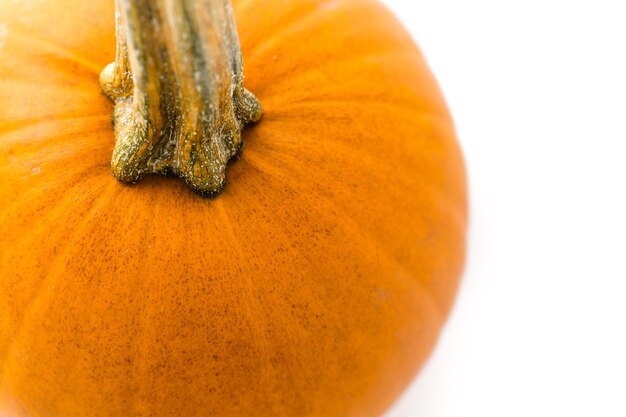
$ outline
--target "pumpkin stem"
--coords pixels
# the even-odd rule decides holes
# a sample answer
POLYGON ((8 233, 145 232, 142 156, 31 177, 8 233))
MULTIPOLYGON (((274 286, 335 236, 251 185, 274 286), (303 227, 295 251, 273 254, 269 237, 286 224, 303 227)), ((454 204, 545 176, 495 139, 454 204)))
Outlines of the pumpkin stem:
POLYGON ((241 131, 245 124, 259 120, 262 114, 261 106, 253 94, 243 87, 242 58, 230 0, 116 0, 117 53, 115 62, 107 66, 100 75, 100 83, 104 91, 115 103, 113 118, 116 141, 111 164, 113 174, 122 182, 136 182, 148 174, 173 174, 183 179, 193 189, 203 195, 215 196, 224 188, 226 163, 241 150, 242 144, 241 131))

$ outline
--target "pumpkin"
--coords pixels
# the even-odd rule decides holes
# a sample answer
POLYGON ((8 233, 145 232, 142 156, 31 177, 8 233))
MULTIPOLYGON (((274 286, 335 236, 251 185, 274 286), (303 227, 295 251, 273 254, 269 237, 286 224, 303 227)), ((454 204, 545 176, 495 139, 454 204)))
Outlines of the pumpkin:
MULTIPOLYGON (((466 189, 462 157, 447 107, 427 64, 408 34, 381 4, 368 0, 232 0, 248 90, 238 90, 245 99, 259 99, 263 117, 240 132, 236 128, 225 149, 234 150, 217 165, 225 170, 226 188, 217 169, 210 189, 192 188, 194 171, 206 171, 206 165, 174 170, 152 161, 148 173, 120 182, 111 174, 110 163, 120 119, 112 126, 113 102, 100 90, 99 73, 116 58, 115 5, 112 0, 0 0, 0 411, 9 417, 184 416, 241 416, 358 417, 379 416, 389 407, 427 359, 452 305, 464 261, 466 222, 466 189)), ((260 117, 259 112, 228 121, 235 128, 260 117)))

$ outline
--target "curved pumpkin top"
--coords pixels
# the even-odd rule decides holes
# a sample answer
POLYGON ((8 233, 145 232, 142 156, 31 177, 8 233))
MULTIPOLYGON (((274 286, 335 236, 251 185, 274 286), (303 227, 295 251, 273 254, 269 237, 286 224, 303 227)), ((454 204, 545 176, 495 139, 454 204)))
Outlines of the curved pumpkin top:
POLYGON ((427 356, 452 303, 463 262, 466 210, 464 168, 451 121, 438 87, 415 44, 386 9, 370 0, 234 0, 248 89, 256 95, 266 111, 261 122, 244 131, 245 151, 228 167, 226 191, 217 199, 200 198, 178 180, 153 176, 131 187, 115 181, 108 168, 114 141, 110 117, 113 107, 100 90, 97 74, 115 57, 114 4, 109 0, 56 0, 19 2, 0 0, 0 20, 7 32, 0 46, 0 389, 0 400, 37 417, 51 411, 64 416, 129 415, 191 415, 200 407, 210 415, 236 416, 256 409, 256 415, 375 416, 390 404, 427 356))

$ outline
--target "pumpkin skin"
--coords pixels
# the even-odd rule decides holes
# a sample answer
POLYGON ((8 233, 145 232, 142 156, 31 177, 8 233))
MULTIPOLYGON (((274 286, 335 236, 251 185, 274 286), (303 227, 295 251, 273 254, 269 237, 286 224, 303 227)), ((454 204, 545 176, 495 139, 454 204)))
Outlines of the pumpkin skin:
POLYGON ((265 112, 261 122, 244 131, 245 151, 228 169, 228 188, 216 200, 197 196, 179 180, 152 176, 131 187, 114 180, 108 168, 114 141, 110 117, 113 107, 98 87, 98 72, 115 57, 114 5, 112 0, 50 0, 17 2, 0 0, 0 22, 7 28, 0 54, 0 409, 7 417, 174 416, 379 416, 389 407, 426 359, 451 308, 463 264, 466 226, 466 191, 463 162, 447 107, 426 63, 411 39, 385 7, 368 0, 241 0, 233 2, 243 53, 247 87, 260 99, 265 112))

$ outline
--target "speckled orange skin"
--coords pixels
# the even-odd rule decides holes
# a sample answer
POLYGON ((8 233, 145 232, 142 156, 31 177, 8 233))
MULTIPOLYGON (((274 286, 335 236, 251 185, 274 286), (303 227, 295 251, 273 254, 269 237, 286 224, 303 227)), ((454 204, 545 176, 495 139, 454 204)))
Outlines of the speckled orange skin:
POLYGON ((115 57, 113 0, 0 0, 0 24, 6 25, 6 39, 0 50, 0 408, 6 417, 344 417, 380 416, 408 383, 429 354, 452 304, 463 262, 466 221, 466 193, 463 164, 448 111, 427 65, 407 34, 383 7, 369 0, 241 0, 234 3, 242 45, 247 87, 258 96, 266 112, 261 122, 245 132, 245 151, 228 169, 228 188, 214 201, 194 194, 180 180, 151 177, 132 187, 114 180, 108 168, 114 140, 110 117, 113 106, 99 90, 98 72, 115 57))

